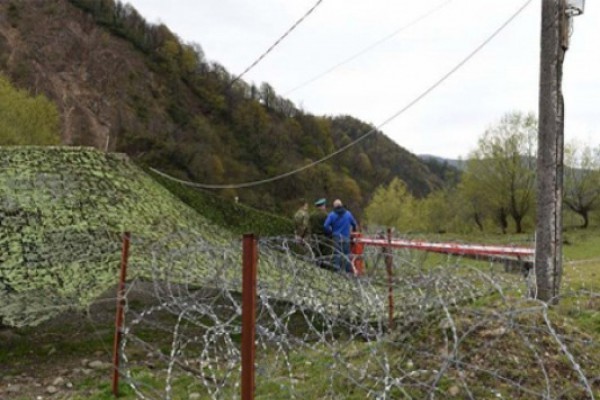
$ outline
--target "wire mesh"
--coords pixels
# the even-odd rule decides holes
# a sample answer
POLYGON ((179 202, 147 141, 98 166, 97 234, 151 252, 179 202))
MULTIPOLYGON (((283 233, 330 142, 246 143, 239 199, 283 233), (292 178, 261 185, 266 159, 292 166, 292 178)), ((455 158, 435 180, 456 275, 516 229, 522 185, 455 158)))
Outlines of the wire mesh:
MULTIPOLYGON (((262 238, 259 243, 256 333, 256 398, 372 398, 381 399, 410 398, 467 398, 580 399, 597 397, 600 389, 600 371, 591 355, 599 351, 597 340, 579 330, 545 304, 530 298, 528 277, 508 271, 501 264, 403 251, 367 247, 365 253, 366 273, 361 276, 335 271, 334 246, 326 239, 315 237, 304 240, 287 237, 262 238), (392 259, 393 277, 387 276, 385 257, 392 259), (390 289, 394 308, 390 321, 390 289)), ((140 399, 173 399, 190 397, 219 399, 240 397, 241 283, 241 241, 218 247, 192 235, 178 234, 177 241, 167 239, 150 246, 152 265, 138 267, 152 270, 152 282, 138 286, 138 294, 143 293, 145 302, 128 302, 122 349, 124 377, 140 399)), ((599 293, 581 290, 566 293, 560 302, 576 305, 583 314, 598 304, 599 293)))

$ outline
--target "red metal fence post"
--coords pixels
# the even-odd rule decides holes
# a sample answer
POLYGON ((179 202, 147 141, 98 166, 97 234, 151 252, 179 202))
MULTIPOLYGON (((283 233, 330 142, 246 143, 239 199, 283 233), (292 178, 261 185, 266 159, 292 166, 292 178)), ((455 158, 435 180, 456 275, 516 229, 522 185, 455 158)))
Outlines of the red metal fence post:
POLYGON ((360 242, 362 235, 360 232, 351 232, 351 260, 355 276, 360 276, 364 274, 364 260, 363 256, 364 248, 364 244, 360 242))
POLYGON ((122 328, 124 308, 125 285, 127 273, 127 267, 130 239, 130 232, 124 232, 122 239, 122 249, 120 271, 120 275, 117 292, 116 314, 115 321, 115 329, 113 349, 113 364, 112 387, 113 396, 118 397, 119 372, 120 352, 120 345, 122 333, 122 328))
POLYGON ((393 330, 394 326, 394 311, 393 288, 393 257, 391 244, 392 236, 392 232, 389 227, 387 230, 387 238, 388 246, 386 249, 386 254, 385 259, 388 281, 388 319, 389 331, 393 330))
POLYGON ((241 377, 241 400, 253 400, 255 387, 255 349, 256 315, 257 261, 258 260, 257 241, 254 234, 244 234, 243 239, 243 265, 242 310, 242 333, 241 362, 242 366, 241 377))

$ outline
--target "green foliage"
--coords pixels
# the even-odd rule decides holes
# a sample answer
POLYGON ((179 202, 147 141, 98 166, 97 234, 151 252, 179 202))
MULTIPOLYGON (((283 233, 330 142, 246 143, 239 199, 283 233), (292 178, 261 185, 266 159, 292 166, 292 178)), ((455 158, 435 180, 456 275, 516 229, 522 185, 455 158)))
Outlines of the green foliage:
POLYGON ((425 198, 416 201, 416 206, 422 222, 423 230, 427 232, 445 233, 448 232, 463 233, 472 231, 473 225, 468 223, 468 206, 462 200, 460 192, 452 187, 447 189, 440 189, 431 193, 425 198))
POLYGON ((431 157, 423 160, 431 172, 443 180, 444 184, 448 187, 453 187, 457 185, 460 181, 461 175, 461 171, 456 167, 452 165, 446 160, 441 160, 431 157))
POLYGON ((366 210, 369 223, 396 228, 403 233, 467 233, 473 230, 473 225, 469 223, 469 205, 463 201, 460 191, 453 188, 439 189, 422 198, 415 198, 409 193, 405 184, 398 179, 394 179, 388 186, 380 186, 376 191, 366 210))
POLYGON ((293 233, 294 227, 291 220, 279 216, 254 209, 248 206, 231 201, 207 192, 200 191, 178 183, 155 174, 153 174, 155 179, 172 193, 188 205, 215 224, 223 227, 233 232, 241 234, 246 233, 254 233, 265 236, 285 235, 289 235, 293 233))
POLYGON ((537 122, 533 114, 525 114, 518 112, 513 112, 505 115, 498 124, 488 129, 479 140, 477 150, 471 154, 464 172, 462 181, 468 197, 472 203, 477 203, 485 209, 489 217, 496 219, 504 233, 508 227, 508 216, 512 217, 517 234, 524 230, 524 219, 532 214, 534 207, 535 185, 535 163, 537 128, 537 122))
MULTIPOLYGON (((377 131, 354 147, 340 156, 339 164, 346 166, 352 177, 358 181, 363 194, 373 193, 376 185, 387 184, 394 178, 399 178, 404 182, 414 196, 421 197, 442 186, 442 180, 434 175, 420 159, 403 148, 398 146, 382 133, 377 131), (372 168, 364 163, 365 159, 359 155, 363 153, 367 156, 372 168), (358 162, 367 167, 364 171, 358 168, 358 162)), ((354 140, 368 132, 373 131, 374 127, 349 116, 328 118, 335 147, 340 147, 354 140)), ((368 196, 363 202, 369 201, 368 196)))
MULTIPOLYGON (((438 174, 448 174, 450 179, 443 188, 432 191, 422 199, 407 196, 407 185, 395 184, 378 188, 366 212, 370 222, 396 227, 403 232, 438 232, 469 233, 474 231, 491 233, 498 232, 505 234, 510 230, 520 233, 534 229, 537 121, 532 114, 514 112, 504 115, 500 121, 486 130, 479 140, 477 149, 472 153, 466 163, 466 168, 461 173, 432 158, 427 165, 438 174)), ((600 204, 600 148, 593 148, 577 143, 571 143, 565 148, 564 197, 565 206, 564 219, 567 226, 577 223, 585 228, 593 222, 600 204)), ((370 170, 366 155, 359 154, 354 165, 362 165, 364 170, 370 170)))
POLYGON ((54 104, 42 95, 33 97, 26 91, 14 88, 10 83, 7 78, 0 74, 0 145, 51 145, 60 143, 59 128, 59 114, 54 104))
POLYGON ((422 226, 422 222, 416 214, 416 206, 414 197, 409 192, 405 183, 398 178, 394 178, 388 186, 380 186, 376 191, 371 201, 365 210, 367 219, 370 224, 375 224, 390 227, 394 227, 403 232, 419 230, 422 226))
MULTIPOLYGON (((97 23, 130 42, 143 53, 143 61, 152 70, 156 87, 152 89, 152 99, 146 92, 130 90, 126 101, 133 115, 129 119, 141 123, 115 128, 122 133, 116 150, 129 154, 141 163, 193 181, 207 183, 246 182, 284 173, 321 158, 370 130, 372 126, 350 117, 319 117, 302 112, 290 101, 278 95, 267 82, 257 87, 240 80, 231 85, 233 77, 221 64, 206 61, 200 45, 184 43, 164 25, 150 25, 130 6, 114 0, 68 0, 73 4, 88 13, 97 23)), ((400 176, 415 195, 424 195, 442 184, 418 158, 379 133, 319 167, 311 169, 282 181, 240 192, 246 204, 276 212, 289 213, 298 198, 341 198, 358 216, 378 184, 389 183, 394 176, 400 176)), ((113 124, 127 123, 128 119, 124 118, 113 124)))

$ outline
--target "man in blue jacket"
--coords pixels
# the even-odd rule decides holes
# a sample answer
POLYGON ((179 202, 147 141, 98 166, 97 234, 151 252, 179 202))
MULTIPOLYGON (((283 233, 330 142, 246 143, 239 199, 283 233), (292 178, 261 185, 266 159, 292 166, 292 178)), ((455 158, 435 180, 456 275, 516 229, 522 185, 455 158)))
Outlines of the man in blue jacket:
POLYGON ((340 200, 336 199, 333 204, 333 211, 329 213, 325 221, 324 226, 325 232, 330 235, 333 239, 335 247, 334 266, 337 272, 341 270, 350 273, 353 271, 349 260, 350 246, 350 232, 357 230, 357 223, 350 211, 346 210, 340 200))

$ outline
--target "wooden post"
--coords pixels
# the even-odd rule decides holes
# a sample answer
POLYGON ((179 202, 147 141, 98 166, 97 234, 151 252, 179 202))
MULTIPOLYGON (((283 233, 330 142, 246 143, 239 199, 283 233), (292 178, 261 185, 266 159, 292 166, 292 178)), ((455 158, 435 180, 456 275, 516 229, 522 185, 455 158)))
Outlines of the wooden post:
POLYGON ((243 266, 242 301, 242 333, 241 362, 242 366, 241 377, 241 400, 253 400, 255 388, 255 337, 256 329, 257 265, 258 255, 256 238, 254 234, 244 234, 243 239, 243 266))
POLYGON ((390 331, 392 331, 394 327, 394 311, 393 288, 393 256, 391 244, 392 237, 391 228, 387 228, 387 236, 388 246, 386 250, 385 260, 388 280, 388 326, 390 331))
POLYGON ((113 349, 112 391, 115 398, 119 396, 118 388, 119 380, 120 346, 122 334, 122 329, 124 309, 125 299, 125 285, 127 273, 127 267, 130 239, 130 232, 124 232, 122 239, 122 249, 120 271, 120 276, 117 291, 117 296, 114 340, 113 349))

